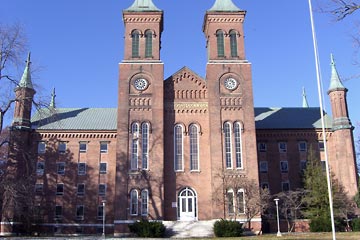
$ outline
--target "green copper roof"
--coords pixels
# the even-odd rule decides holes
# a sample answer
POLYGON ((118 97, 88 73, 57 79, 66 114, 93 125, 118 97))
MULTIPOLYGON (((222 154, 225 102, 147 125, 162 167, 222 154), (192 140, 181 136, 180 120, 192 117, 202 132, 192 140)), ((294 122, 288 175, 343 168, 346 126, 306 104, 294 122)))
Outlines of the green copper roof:
POLYGON ((335 63, 333 55, 331 53, 331 71, 332 69, 331 77, 330 86, 328 91, 330 91, 342 89, 342 90, 346 89, 342 83, 338 74, 335 63))
MULTIPOLYGON (((99 130, 116 131, 117 127, 117 108, 67 108, 53 109, 49 108, 38 111, 31 120, 33 129, 39 130, 76 131, 76 130, 93 131, 99 130)), ((320 108, 255 108, 255 121, 257 130, 268 129, 321 129, 321 123, 320 108)), ((326 128, 332 128, 332 121, 330 116, 325 113, 325 118, 326 128)))
POLYGON ((22 77, 19 83, 19 87, 26 88, 34 89, 33 88, 33 87, 31 79, 30 64, 31 64, 30 57, 30 53, 29 51, 28 56, 26 63, 26 66, 23 73, 22 77))
POLYGON ((31 119, 33 129, 44 130, 117 130, 117 108, 62 108, 56 109, 48 108, 39 110, 31 119))
POLYGON ((306 92, 305 93, 305 88, 303 88, 303 93, 302 94, 303 98, 302 107, 304 108, 308 108, 309 106, 307 99, 306 92))
MULTIPOLYGON (((255 108, 255 119, 256 129, 321 129, 321 121, 320 108, 255 108)), ((332 121, 330 116, 325 113, 325 128, 332 128, 332 121)))
POLYGON ((216 0, 216 1, 212 7, 207 11, 218 11, 222 12, 227 11, 241 11, 241 9, 236 6, 232 1, 233 0, 216 0))
POLYGON ((133 4, 127 9, 125 11, 141 12, 148 11, 161 11, 160 9, 156 7, 152 0, 135 0, 133 4))

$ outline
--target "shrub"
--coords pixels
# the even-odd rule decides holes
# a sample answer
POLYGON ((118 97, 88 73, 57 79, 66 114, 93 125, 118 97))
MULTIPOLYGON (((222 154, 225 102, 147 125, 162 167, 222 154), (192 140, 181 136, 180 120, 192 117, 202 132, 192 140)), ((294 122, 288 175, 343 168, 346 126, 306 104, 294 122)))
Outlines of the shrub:
POLYGON ((157 238, 164 237, 165 231, 166 229, 162 222, 150 222, 146 220, 143 220, 136 222, 133 224, 129 225, 130 232, 135 233, 138 237, 149 238, 157 238))
POLYGON ((352 230, 355 231, 360 231, 360 218, 355 218, 357 219, 352 219, 351 224, 352 230))
MULTIPOLYGON (((329 214, 324 214, 322 215, 311 219, 310 224, 310 231, 313 232, 330 232, 332 231, 331 220, 330 216, 327 215, 329 214)), ((334 219, 335 223, 335 230, 341 232, 339 231, 344 231, 346 225, 344 221, 343 222, 340 218, 336 218, 334 219)))
POLYGON ((242 224, 236 221, 226 220, 222 219, 217 221, 214 223, 214 233, 216 237, 240 237, 242 234, 243 233, 242 224))

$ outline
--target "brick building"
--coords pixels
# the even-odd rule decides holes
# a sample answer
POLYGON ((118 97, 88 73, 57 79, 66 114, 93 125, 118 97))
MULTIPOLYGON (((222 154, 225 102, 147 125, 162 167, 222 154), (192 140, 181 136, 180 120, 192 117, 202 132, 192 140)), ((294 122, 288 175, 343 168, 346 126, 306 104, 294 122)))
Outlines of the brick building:
MULTIPOLYGON (((301 184, 300 172, 305 168, 308 150, 313 148, 320 160, 324 160, 323 141, 319 108, 308 108, 304 95, 304 106, 300 108, 254 108, 253 98, 251 64, 246 58, 245 53, 243 25, 246 12, 240 9, 230 0, 216 0, 212 8, 205 13, 203 27, 208 53, 205 79, 185 66, 165 80, 163 63, 160 58, 161 36, 163 29, 163 11, 157 8, 151 0, 135 0, 133 5, 123 11, 125 34, 124 57, 119 66, 118 108, 56 108, 54 92, 50 107, 39 111, 30 119, 31 103, 35 91, 31 83, 30 69, 30 57, 19 86, 15 90, 18 97, 12 129, 11 155, 16 170, 25 160, 21 152, 27 152, 31 159, 34 190, 34 210, 35 218, 44 231, 63 233, 93 233, 101 230, 105 220, 107 233, 121 234, 127 231, 127 224, 139 219, 174 221, 200 221, 235 217, 242 222, 246 220, 245 208, 246 190, 240 187, 236 188, 224 187, 224 176, 255 182, 259 187, 268 188, 273 193, 299 188, 301 184)), ((328 93, 332 107, 332 117, 325 114, 327 146, 329 150, 329 163, 332 170, 351 196, 356 195, 357 183, 352 126, 348 116, 346 97, 347 90, 342 84, 332 59, 332 74, 328 93)), ((2 215, 1 234, 11 233, 11 226, 2 215)), ((257 216, 251 220, 254 230, 260 230, 261 218, 257 216)))

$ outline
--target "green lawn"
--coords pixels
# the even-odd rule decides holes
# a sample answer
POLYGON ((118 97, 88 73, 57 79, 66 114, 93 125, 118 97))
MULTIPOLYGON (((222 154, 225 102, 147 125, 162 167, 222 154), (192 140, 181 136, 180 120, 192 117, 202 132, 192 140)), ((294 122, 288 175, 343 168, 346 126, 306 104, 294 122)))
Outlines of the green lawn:
MULTIPOLYGON (((332 233, 294 233, 290 234, 284 233, 282 237, 277 237, 276 234, 265 234, 261 236, 243 237, 240 239, 249 240, 263 239, 270 240, 276 240, 274 239, 281 240, 289 240, 298 239, 315 240, 319 240, 323 239, 328 240, 332 240, 332 233)), ((360 232, 349 232, 347 233, 336 233, 336 239, 339 240, 359 240, 360 238, 360 232)))

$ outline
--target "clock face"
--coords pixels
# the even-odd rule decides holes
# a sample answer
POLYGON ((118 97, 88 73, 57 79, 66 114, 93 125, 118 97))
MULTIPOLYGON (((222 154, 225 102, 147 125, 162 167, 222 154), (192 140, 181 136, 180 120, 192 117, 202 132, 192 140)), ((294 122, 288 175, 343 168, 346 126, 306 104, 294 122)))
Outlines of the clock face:
POLYGON ((146 79, 140 78, 138 80, 137 78, 134 82, 134 86, 137 90, 141 91, 146 89, 148 86, 148 81, 146 79))
POLYGON ((238 84, 238 82, 233 78, 227 78, 224 82, 225 87, 230 90, 233 90, 237 88, 238 84))

